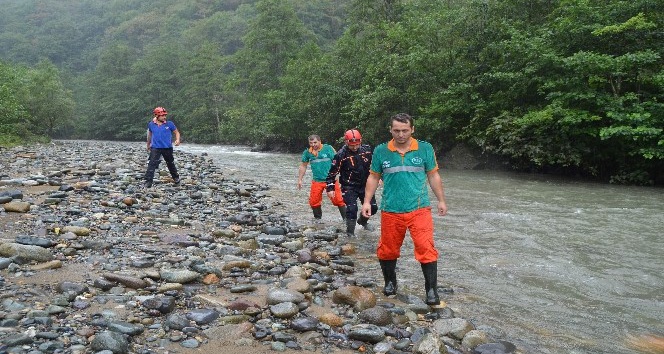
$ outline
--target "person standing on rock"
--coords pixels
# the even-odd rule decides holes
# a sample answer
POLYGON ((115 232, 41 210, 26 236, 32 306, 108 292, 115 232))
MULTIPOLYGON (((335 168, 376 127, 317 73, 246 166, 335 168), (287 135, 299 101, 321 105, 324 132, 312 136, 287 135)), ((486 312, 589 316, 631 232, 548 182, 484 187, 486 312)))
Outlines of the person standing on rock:
POLYGON ((377 254, 385 282, 383 292, 386 296, 397 294, 396 261, 400 256, 400 249, 408 229, 414 245, 415 259, 420 262, 425 281, 425 302, 429 305, 438 305, 440 302, 437 290, 437 267, 438 253, 434 244, 434 226, 427 186, 427 182, 438 200, 436 211, 443 217, 447 212, 443 183, 438 171, 438 166, 433 148, 430 143, 413 138, 414 128, 412 117, 404 112, 390 117, 390 131, 393 139, 376 147, 374 151, 370 172, 366 185, 364 201, 362 207, 362 216, 369 217, 372 212, 372 201, 381 177, 383 181, 383 190, 381 202, 381 234, 377 249, 377 254))
POLYGON ((154 174, 159 166, 162 156, 166 163, 172 178, 175 184, 180 184, 180 178, 174 161, 173 152, 173 145, 180 146, 180 133, 174 123, 166 119, 168 112, 162 107, 157 107, 153 110, 154 116, 153 120, 148 123, 147 144, 147 148, 150 154, 147 169, 145 175, 145 182, 144 186, 148 188, 152 187, 154 174), (176 135, 174 143, 172 141, 172 135, 176 135))
MULTIPOLYGON (((362 215, 358 215, 358 208, 357 201, 359 197, 360 203, 364 200, 366 182, 369 175, 369 170, 372 159, 372 150, 370 145, 362 144, 362 136, 358 129, 352 129, 345 132, 344 137, 345 144, 336 154, 332 160, 332 165, 327 177, 327 196, 332 199, 337 195, 335 189, 337 184, 341 184, 341 190, 344 201, 346 205, 346 232, 349 237, 353 237, 356 223, 370 231, 374 229, 368 223, 369 218, 362 215), (337 183, 337 175, 339 175, 339 183, 337 183)), ((377 213, 377 206, 375 197, 371 199, 371 215, 377 213)))
MULTIPOLYGON (((309 196, 309 204, 312 208, 314 219, 319 220, 322 218, 322 196, 323 192, 326 188, 326 181, 331 165, 331 161, 336 152, 332 146, 321 143, 321 138, 317 135, 310 135, 308 138, 309 144, 309 148, 304 150, 302 154, 301 163, 298 170, 298 177, 297 188, 301 189, 305 173, 308 165, 311 164, 312 178, 309 196)), ((335 182, 334 188, 336 195, 330 198, 333 205, 337 206, 343 219, 346 219, 346 207, 341 192, 339 183, 335 182)))

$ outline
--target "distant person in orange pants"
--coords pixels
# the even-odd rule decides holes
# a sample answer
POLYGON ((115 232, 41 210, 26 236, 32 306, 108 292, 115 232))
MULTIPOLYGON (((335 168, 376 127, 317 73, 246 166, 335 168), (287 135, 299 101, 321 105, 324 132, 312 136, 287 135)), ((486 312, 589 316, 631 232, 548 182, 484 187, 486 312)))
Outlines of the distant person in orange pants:
MULTIPOLYGON (((332 159, 336 153, 335 149, 329 145, 321 143, 321 138, 317 135, 308 136, 309 148, 304 150, 302 154, 301 163, 298 170, 298 179, 297 188, 301 189, 305 173, 308 165, 311 164, 311 168, 313 177, 311 183, 309 198, 309 204, 312 208, 314 219, 319 220, 322 218, 322 195, 326 189, 327 184, 326 179, 331 167, 332 159)), ((335 196, 330 199, 334 205, 338 207, 342 219, 346 220, 346 205, 344 202, 338 180, 335 184, 335 196)))
POLYGON ((440 301, 437 291, 437 268, 438 252, 434 245, 434 226, 427 185, 428 182, 438 201, 436 211, 442 216, 447 214, 447 207, 444 195, 444 189, 433 148, 430 143, 412 138, 414 127, 412 117, 405 113, 400 113, 390 118, 390 130, 393 140, 375 147, 361 212, 364 217, 371 217, 371 201, 382 177, 384 187, 380 206, 381 214, 381 234, 377 249, 377 254, 385 282, 383 292, 386 296, 397 294, 396 265, 407 229, 409 230, 414 246, 415 258, 420 262, 425 281, 425 302, 429 305, 438 305, 440 301))

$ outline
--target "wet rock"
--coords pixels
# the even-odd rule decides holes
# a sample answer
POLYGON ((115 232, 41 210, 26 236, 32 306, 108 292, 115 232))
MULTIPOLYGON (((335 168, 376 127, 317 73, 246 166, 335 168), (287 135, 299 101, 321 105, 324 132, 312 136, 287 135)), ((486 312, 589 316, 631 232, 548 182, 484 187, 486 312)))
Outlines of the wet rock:
POLYGON ((153 267, 155 263, 152 259, 148 258, 140 258, 138 259, 133 259, 131 263, 131 266, 135 268, 140 268, 140 269, 153 267))
POLYGON ((299 313, 299 307, 295 304, 291 302, 280 302, 282 303, 275 304, 270 306, 270 311, 272 315, 278 318, 290 318, 294 316, 299 313))
POLYGON ((230 270, 234 268, 239 268, 243 269, 250 268, 251 266, 251 262, 247 260, 237 260, 233 261, 229 261, 223 265, 222 270, 226 271, 230 270))
POLYGON ((27 202, 17 201, 11 201, 1 205, 7 213, 8 212, 22 213, 26 213, 31 210, 30 209, 31 205, 27 202))
POLYGON ((120 333, 132 336, 136 335, 141 334, 144 330, 143 326, 122 321, 110 321, 106 327, 111 331, 120 333))
POLYGON ((165 283, 158 287, 157 291, 160 293, 166 293, 183 290, 184 288, 183 284, 177 283, 165 283))
POLYGON ((348 334, 349 338, 361 341, 375 344, 385 339, 385 335, 383 330, 379 327, 375 325, 367 324, 362 324, 351 327, 348 334))
POLYGON ((258 312, 251 315, 234 315, 222 316, 218 318, 217 322, 222 325, 233 324, 240 324, 245 323, 250 320, 251 316, 255 316, 258 312))
POLYGON ((164 326, 169 329, 172 329, 181 330, 186 327, 190 325, 190 321, 184 315, 176 313, 169 315, 164 323, 164 326))
POLYGON ((228 239, 232 239, 236 237, 237 233, 231 229, 223 229, 219 230, 215 230, 211 233, 216 237, 228 239))
POLYGON ((291 328, 297 331, 302 332, 311 331, 316 329, 319 323, 318 319, 311 317, 303 317, 301 318, 296 318, 291 321, 291 328))
POLYGON ((312 262, 314 258, 312 253, 311 250, 307 249, 303 249, 296 252, 297 257, 297 261, 300 263, 305 263, 312 262))
POLYGON ((11 258, 0 257, 0 270, 5 269, 13 262, 11 258))
POLYGON ((333 294, 333 302, 339 304, 345 304, 353 306, 356 310, 360 311, 376 306, 376 296, 370 290, 355 286, 347 286, 337 289, 333 294))
POLYGON ((229 303, 227 307, 229 310, 236 311, 244 311, 248 309, 249 308, 257 308, 261 306, 259 306, 253 302, 246 299, 238 299, 229 303))
POLYGON ((282 227, 278 226, 272 226, 266 225, 262 227, 262 232, 268 235, 284 235, 286 234, 286 230, 282 227))
POLYGON ((287 269, 283 266, 279 266, 281 265, 270 268, 268 271, 268 274, 272 276, 276 276, 281 275, 286 273, 287 269))
POLYGON ((0 256, 7 257, 13 257, 15 262, 22 264, 32 262, 30 261, 43 262, 47 262, 53 260, 53 255, 49 250, 39 246, 23 245, 16 243, 4 243, 0 245, 0 256))
POLYGON ((512 353, 516 352, 516 346, 511 343, 503 341, 498 342, 482 344, 474 348, 473 353, 476 354, 501 354, 512 353))
POLYGON ((270 288, 267 293, 267 303, 270 305, 274 305, 285 302, 298 303, 302 302, 304 299, 304 295, 299 292, 287 289, 275 288, 270 288))
POLYGON ((147 309, 156 310, 163 314, 171 313, 175 308, 176 303, 175 298, 168 296, 157 296, 155 297, 148 298, 142 301, 142 305, 147 309))
POLYGON ((285 278, 296 278, 307 279, 309 274, 309 272, 302 267, 300 266, 293 266, 289 268, 288 268, 287 272, 284 275, 285 278))
POLYGON ((328 325, 332 327, 339 327, 343 325, 344 323, 344 319, 339 316, 333 313, 323 313, 319 318, 320 322, 321 322, 328 325))
POLYGON ((256 286, 248 284, 243 284, 245 285, 241 285, 235 286, 230 288, 230 292, 233 293, 243 293, 252 292, 256 290, 256 286))
POLYGON ((202 263, 202 261, 197 262, 193 263, 195 264, 191 264, 190 268, 196 272, 202 274, 212 274, 218 277, 222 277, 224 275, 223 274, 222 270, 214 266, 207 264, 202 263))
POLYGON ((378 353, 386 353, 392 349, 392 344, 389 342, 380 342, 376 344, 375 344, 373 348, 373 352, 378 353))
POLYGON ((473 349, 479 345, 488 343, 489 341, 488 335, 484 332, 479 330, 471 330, 465 334, 462 340, 462 345, 467 348, 473 349))
POLYGON ((285 242, 287 238, 283 235, 282 235, 260 234, 256 239, 259 243, 263 244, 272 245, 274 246, 279 245, 285 242))
MULTIPOLYGON (((55 269, 62 268, 63 263, 59 260, 55 260, 47 262, 38 264, 30 267, 31 270, 37 271, 42 270, 55 269)), ((2 269, 1 265, 0 269, 2 269)))
POLYGON ((302 293, 306 293, 311 292, 312 286, 313 285, 306 280, 301 278, 294 278, 289 281, 286 285, 287 289, 296 291, 302 293))
POLYGON ((160 271, 160 275, 163 280, 168 282, 184 284, 192 282, 200 277, 200 274, 194 271, 186 270, 180 270, 174 269, 176 270, 164 270, 160 271))
POLYGON ((474 329, 473 325, 468 321, 464 319, 460 318, 454 318, 450 319, 441 319, 434 321, 433 326, 433 330, 439 334, 442 335, 452 336, 453 337, 460 340, 469 332, 474 329))
POLYGON ((216 320, 221 315, 218 311, 211 309, 195 309, 187 312, 186 317, 187 319, 195 322, 199 325, 209 324, 216 320))
POLYGON ((417 342, 413 344, 413 353, 424 354, 434 353, 447 354, 448 350, 435 334, 428 333, 423 336, 419 338, 417 342))
POLYGON ((135 276, 113 273, 103 273, 103 277, 108 280, 117 282, 123 285, 133 289, 138 289, 146 287, 149 284, 144 280, 135 276))
POLYGON ((46 248, 54 246, 56 244, 52 240, 43 238, 26 236, 20 236, 16 237, 15 242, 20 244, 37 246, 46 248))
POLYGON ((370 308, 366 309, 360 312, 359 317, 363 322, 380 326, 384 326, 392 324, 392 314, 382 307, 377 306, 370 308))
POLYGON ((0 191, 0 198, 11 198, 8 200, 19 200, 23 199, 23 194, 21 190, 15 190, 17 189, 13 190, 6 190, 0 191))
POLYGON ((22 345, 30 344, 33 342, 33 338, 26 334, 13 334, 8 336, 3 339, 3 344, 7 346, 8 347, 12 347, 22 345))
POLYGON ((73 233, 78 236, 86 236, 90 235, 91 230, 89 228, 80 226, 65 226, 59 231, 63 233, 69 232, 73 233))
POLYGON ((273 340, 280 342, 285 343, 298 340, 296 336, 291 334, 281 332, 277 332, 273 334, 273 340))
POLYGON ((272 342, 271 341, 270 346, 273 351, 279 352, 283 352, 287 350, 285 343, 279 342, 272 342))
POLYGON ((94 279, 93 286, 102 290, 107 291, 111 289, 115 284, 115 283, 106 279, 100 278, 94 279))
POLYGON ((208 285, 219 283, 220 281, 219 277, 215 274, 208 274, 202 278, 202 283, 208 285))
POLYGON ((106 350, 111 352, 115 354, 120 354, 129 353, 129 345, 128 341, 125 336, 119 333, 111 331, 104 331, 95 335, 95 336, 91 343, 91 348, 96 351, 100 352, 106 350))
POLYGON ((197 348, 200 346, 200 342, 197 340, 193 338, 192 338, 184 340, 180 344, 181 346, 187 348, 197 348))
POLYGON ((71 282, 67 281, 62 281, 64 282, 59 282, 56 288, 56 290, 60 293, 72 293, 76 295, 79 295, 89 291, 89 288, 84 284, 71 282))

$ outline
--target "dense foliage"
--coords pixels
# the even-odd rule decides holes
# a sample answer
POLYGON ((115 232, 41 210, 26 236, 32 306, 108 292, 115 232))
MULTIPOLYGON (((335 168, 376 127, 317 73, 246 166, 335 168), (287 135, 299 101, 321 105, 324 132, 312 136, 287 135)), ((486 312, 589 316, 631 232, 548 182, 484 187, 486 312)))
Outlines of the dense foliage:
POLYGON ((8 65, 0 61, 0 145, 7 146, 17 145, 27 142, 42 142, 47 141, 49 136, 57 135, 64 124, 73 118, 74 103, 71 92, 65 88, 60 78, 57 68, 49 62, 41 61, 33 68, 8 65))
POLYGON ((441 153, 461 142, 481 152, 506 158, 516 169, 583 175, 617 183, 664 184, 664 2, 656 0, 311 0, 75 0, 0 0, 0 59, 5 60, 0 69, 0 136, 14 138, 29 134, 56 137, 125 140, 144 139, 146 123, 154 106, 165 106, 187 141, 205 143, 245 143, 300 150, 306 143, 306 136, 314 132, 335 144, 346 129, 357 126, 371 144, 387 140, 387 117, 405 110, 416 117, 416 137, 431 141, 441 153))

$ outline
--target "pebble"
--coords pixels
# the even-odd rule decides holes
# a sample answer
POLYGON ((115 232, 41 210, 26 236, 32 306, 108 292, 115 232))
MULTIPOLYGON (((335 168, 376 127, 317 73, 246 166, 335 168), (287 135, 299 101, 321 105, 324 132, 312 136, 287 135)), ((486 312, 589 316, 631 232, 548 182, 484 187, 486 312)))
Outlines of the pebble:
POLYGON ((387 303, 376 303, 382 280, 355 274, 355 245, 344 240, 343 230, 294 224, 284 213, 271 210, 282 202, 270 200, 269 182, 229 179, 205 154, 195 155, 176 150, 176 161, 183 182, 175 186, 163 165, 150 189, 143 188, 142 179, 146 165, 145 145, 141 143, 77 141, 58 141, 48 144, 0 150, 0 325, 0 352, 143 353, 162 353, 164 344, 177 343, 184 348, 205 348, 218 326, 232 326, 236 332, 231 342, 245 347, 257 341, 274 351, 299 350, 333 353, 333 348, 380 352, 444 352, 519 353, 514 344, 476 327, 465 319, 457 318, 452 310, 431 309, 417 296, 405 293, 387 303), (68 279, 58 272, 73 268, 82 268, 81 279, 68 279), (52 283, 31 283, 31 277, 46 274, 52 283))

